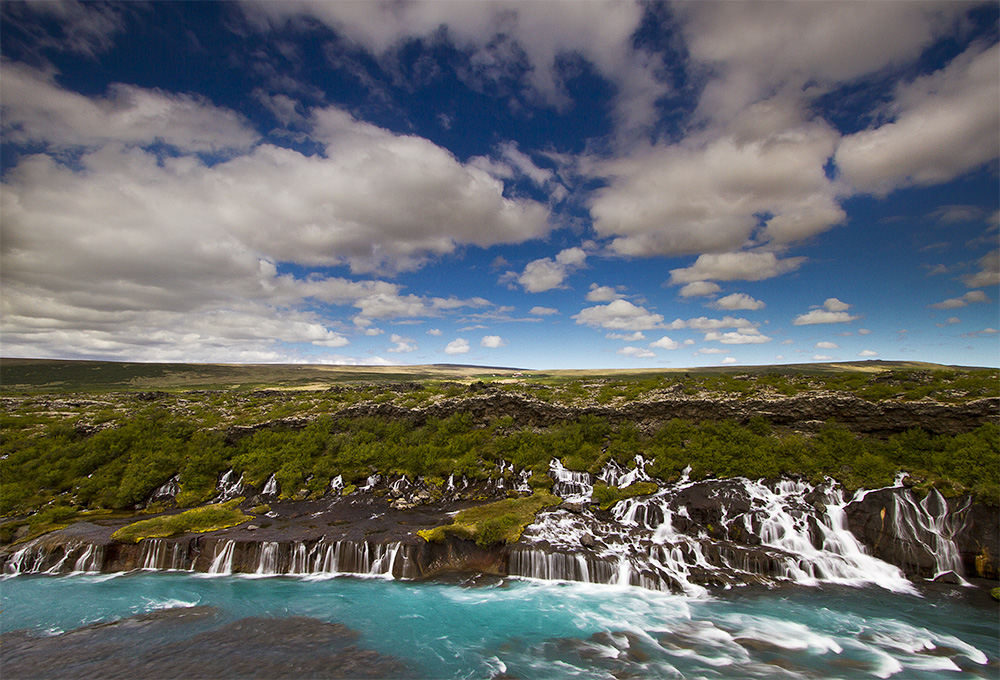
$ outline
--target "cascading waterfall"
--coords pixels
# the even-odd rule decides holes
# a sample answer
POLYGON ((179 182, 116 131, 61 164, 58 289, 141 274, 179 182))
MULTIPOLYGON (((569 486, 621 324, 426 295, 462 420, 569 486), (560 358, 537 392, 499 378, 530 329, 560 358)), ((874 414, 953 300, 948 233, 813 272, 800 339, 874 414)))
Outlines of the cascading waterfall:
POLYGON ((105 555, 104 546, 75 541, 52 546, 42 542, 36 541, 20 549, 11 556, 4 566, 3 573, 11 576, 23 574, 52 574, 90 572, 100 571, 105 555))
POLYGON ((278 495, 279 491, 278 483, 274 474, 272 474, 266 482, 263 491, 260 493, 264 496, 269 496, 274 497, 278 495))
MULTIPOLYGON (((832 480, 817 488, 802 481, 784 480, 772 485, 745 479, 690 481, 686 473, 678 482, 663 486, 653 495, 623 499, 612 508, 613 521, 604 520, 590 511, 579 512, 560 509, 544 513, 525 531, 521 542, 528 544, 511 551, 509 573, 534 578, 634 585, 656 590, 675 590, 696 596, 706 592, 705 584, 729 585, 775 579, 807 584, 829 582, 856 585, 872 583, 894 591, 913 591, 899 568, 868 555, 847 527, 842 492, 832 480), (753 545, 743 539, 758 536, 753 545)), ((589 475, 566 470, 557 460, 550 466, 556 493, 577 502, 590 496, 589 475)), ((643 458, 637 457, 635 466, 626 470, 612 460, 596 477, 611 486, 624 488, 638 481, 650 481, 643 458)), ((922 521, 908 521, 938 535, 947 535, 942 512, 934 514, 933 507, 922 514, 922 521)))
POLYGON ((553 493, 568 502, 577 503, 590 503, 593 491, 593 487, 590 473, 574 471, 565 468, 559 459, 554 458, 550 462, 549 474, 555 481, 553 488, 553 493))
POLYGON ((228 540, 221 543, 222 549, 218 550, 220 543, 216 543, 215 547, 217 551, 215 556, 212 561, 207 572, 209 574, 224 575, 231 574, 233 570, 233 558, 235 550, 235 541, 228 540))
MULTIPOLYGON (((967 497, 963 506, 950 511, 947 503, 938 490, 933 488, 919 503, 909 490, 893 494, 893 527, 896 535, 908 544, 923 550, 934 559, 936 575, 951 571, 960 577, 964 575, 961 559, 954 538, 964 527, 964 522, 960 519, 966 516, 964 512, 969 506, 971 499, 967 497)), ((911 558, 915 564, 919 560, 914 553, 911 558)))
POLYGON ((242 473, 237 479, 234 471, 230 469, 222 475, 217 486, 218 495, 216 499, 220 502, 224 502, 235 498, 242 495, 244 486, 242 473))
POLYGON ((259 545, 259 551, 258 564, 255 573, 261 575, 279 574, 278 556, 279 546, 278 542, 264 542, 259 545))

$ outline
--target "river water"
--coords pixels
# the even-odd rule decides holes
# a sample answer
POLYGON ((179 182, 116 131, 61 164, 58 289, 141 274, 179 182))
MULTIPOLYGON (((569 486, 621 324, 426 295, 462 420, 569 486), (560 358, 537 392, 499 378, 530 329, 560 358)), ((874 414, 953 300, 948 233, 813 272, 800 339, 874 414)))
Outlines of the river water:
POLYGON ((469 582, 412 582, 380 578, 207 575, 142 571, 123 574, 25 575, 0 580, 3 677, 106 678, 230 677, 579 678, 959 678, 1000 678, 997 605, 971 587, 900 593, 877 587, 821 586, 743 587, 696 596, 671 594, 632 587, 510 579, 469 582))

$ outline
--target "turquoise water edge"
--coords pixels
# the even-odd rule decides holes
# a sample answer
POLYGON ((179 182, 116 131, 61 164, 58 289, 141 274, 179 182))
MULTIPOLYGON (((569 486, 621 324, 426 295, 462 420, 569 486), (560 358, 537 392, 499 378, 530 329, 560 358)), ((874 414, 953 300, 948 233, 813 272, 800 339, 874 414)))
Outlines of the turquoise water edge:
MULTIPOLYGON (((738 588, 697 598, 626 587, 511 579, 471 583, 397 581, 378 578, 209 576, 174 572, 135 572, 115 575, 21 576, 0 580, 0 633, 29 629, 38 636, 59 636, 84 626, 180 608, 212 613, 168 632, 194 655, 198 645, 219 644, 206 632, 253 617, 266 628, 283 620, 340 623, 357 633, 350 644, 396 661, 384 677, 433 678, 574 678, 648 677, 653 678, 927 678, 1000 677, 1000 628, 996 604, 968 597, 968 588, 905 594, 874 587, 828 586, 816 587, 738 588)), ((128 649, 134 660, 154 644, 148 636, 128 649)), ((160 660, 161 677, 174 677, 168 660, 160 660)), ((232 654, 235 647, 217 647, 218 654, 232 654)))

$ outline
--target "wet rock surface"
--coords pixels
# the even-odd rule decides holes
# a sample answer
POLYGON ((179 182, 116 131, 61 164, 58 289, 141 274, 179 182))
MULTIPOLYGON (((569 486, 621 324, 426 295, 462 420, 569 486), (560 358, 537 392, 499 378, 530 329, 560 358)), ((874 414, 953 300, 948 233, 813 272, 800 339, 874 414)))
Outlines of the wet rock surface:
POLYGON ((296 678, 362 678, 413 677, 400 661, 357 645, 357 633, 340 624, 298 616, 283 618, 247 618, 219 625, 219 612, 210 606, 160 610, 111 622, 90 625, 55 636, 39 637, 24 630, 3 635, 0 653, 4 677, 41 679, 90 678, 133 680, 138 677, 153 680, 173 678, 196 679, 254 678, 267 679, 296 678))

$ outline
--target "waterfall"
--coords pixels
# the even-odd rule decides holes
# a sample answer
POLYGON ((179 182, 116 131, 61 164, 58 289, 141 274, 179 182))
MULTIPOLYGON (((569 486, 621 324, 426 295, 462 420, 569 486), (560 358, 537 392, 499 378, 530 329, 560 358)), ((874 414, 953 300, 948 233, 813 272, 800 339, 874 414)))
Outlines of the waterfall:
POLYGON ((258 564, 255 573, 259 575, 272 575, 280 573, 278 566, 278 552, 279 546, 278 542, 264 542, 259 545, 259 553, 258 564))
POLYGON ((590 503, 593 489, 590 473, 573 471, 565 468, 559 459, 553 458, 550 462, 549 474, 555 481, 553 488, 553 493, 568 502, 581 503, 590 503))
POLYGON ((960 577, 964 575, 962 563, 954 537, 965 527, 965 522, 961 520, 972 499, 966 498, 964 505, 950 512, 947 502, 936 489, 932 489, 919 504, 910 490, 893 493, 893 526, 896 536, 911 547, 909 556, 915 564, 919 562, 915 550, 922 550, 932 557, 935 563, 935 576, 951 570, 960 577))
POLYGON ((338 475, 332 479, 330 485, 329 492, 334 495, 339 495, 345 487, 342 475, 338 475))
MULTIPOLYGON (((652 495, 621 500, 611 508, 612 520, 602 519, 588 509, 581 513, 560 509, 543 512, 522 536, 522 545, 510 552, 509 573, 534 578, 598 582, 679 591, 695 596, 706 593, 705 584, 731 585, 782 580, 811 585, 826 582, 860 585, 872 583, 897 592, 914 590, 898 568, 871 556, 847 528, 843 494, 832 480, 817 488, 802 481, 784 480, 772 484, 745 479, 691 481, 685 474, 679 482, 663 485, 652 495)), ((559 495, 589 499, 589 475, 566 470, 557 460, 549 467, 559 495)), ((640 456, 628 470, 611 460, 596 477, 606 484, 624 487, 639 481, 652 481, 645 471, 646 462, 640 456)), ((948 536, 944 514, 930 500, 918 519, 905 519, 907 525, 928 527, 927 532, 948 536)))
POLYGON ((221 574, 219 575, 231 574, 233 570, 233 559, 235 548, 235 541, 230 539, 222 543, 223 547, 221 551, 218 550, 219 543, 214 544, 217 551, 207 572, 209 574, 221 574))
POLYGON ((104 545, 87 544, 81 555, 77 559, 73 568, 73 572, 84 573, 93 573, 100 572, 104 559, 104 545))
POLYGON ((276 478, 273 473, 268 479, 261 494, 264 496, 277 496, 279 492, 278 484, 276 478))
POLYGON ((234 479, 236 473, 231 469, 223 474, 217 486, 218 496, 217 501, 224 502, 240 496, 243 492, 243 475, 241 474, 238 479, 234 479))

